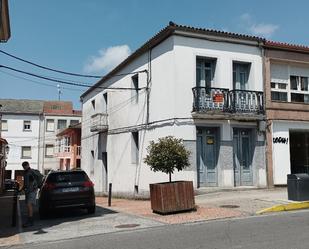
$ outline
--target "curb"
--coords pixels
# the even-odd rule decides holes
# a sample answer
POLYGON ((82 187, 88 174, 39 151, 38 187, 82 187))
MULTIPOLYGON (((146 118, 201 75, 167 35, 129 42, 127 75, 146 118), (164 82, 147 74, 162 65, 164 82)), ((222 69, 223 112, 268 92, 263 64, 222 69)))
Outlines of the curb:
POLYGON ((285 204, 276 205, 256 212, 256 214, 262 214, 271 212, 275 212, 290 211, 294 210, 309 209, 309 201, 304 201, 306 202, 296 202, 285 204))

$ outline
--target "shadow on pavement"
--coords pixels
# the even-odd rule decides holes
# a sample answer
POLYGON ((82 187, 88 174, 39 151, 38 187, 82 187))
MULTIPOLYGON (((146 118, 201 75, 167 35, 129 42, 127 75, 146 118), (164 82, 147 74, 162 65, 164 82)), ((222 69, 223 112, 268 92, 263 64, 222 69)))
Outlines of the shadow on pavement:
MULTIPOLYGON (((48 233, 44 229, 48 228, 64 223, 69 222, 80 221, 80 220, 98 217, 102 217, 105 215, 118 213, 114 211, 106 208, 96 206, 96 212, 93 214, 88 214, 86 209, 74 209, 70 208, 60 209, 55 210, 50 213, 46 219, 40 219, 38 211, 38 205, 36 205, 34 213, 34 226, 22 229, 26 232, 33 231, 37 232, 33 233, 38 235, 48 233)), ((22 221, 25 221, 27 212, 25 203, 24 199, 20 201, 21 213, 22 221)))
MULTIPOLYGON (((0 238, 6 238, 14 235, 18 233, 18 224, 15 224, 15 226, 13 226, 13 216, 17 217, 16 216, 16 203, 17 199, 16 198, 14 202, 14 192, 12 191, 7 191, 0 195, 0 238), (14 209, 15 206, 15 211, 14 209)), ((16 217, 15 220, 16 222, 16 217)))

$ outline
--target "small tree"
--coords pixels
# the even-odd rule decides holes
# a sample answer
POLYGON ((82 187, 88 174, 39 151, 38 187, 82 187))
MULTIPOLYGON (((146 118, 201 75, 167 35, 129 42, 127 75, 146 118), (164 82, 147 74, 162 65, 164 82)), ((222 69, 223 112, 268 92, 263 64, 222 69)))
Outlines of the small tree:
POLYGON ((184 147, 182 139, 178 139, 171 136, 166 137, 160 138, 158 142, 151 141, 147 149, 148 154, 144 160, 145 163, 150 166, 151 170, 155 172, 160 171, 165 173, 169 175, 169 180, 171 183, 171 176, 177 168, 179 172, 190 165, 189 160, 190 152, 184 147))

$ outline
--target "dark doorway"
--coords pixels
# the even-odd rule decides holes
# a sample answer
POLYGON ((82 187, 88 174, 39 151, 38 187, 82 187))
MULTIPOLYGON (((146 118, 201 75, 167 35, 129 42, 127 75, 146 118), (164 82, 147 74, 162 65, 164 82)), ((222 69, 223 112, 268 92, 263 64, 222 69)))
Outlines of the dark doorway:
POLYGON ((299 173, 309 173, 309 132, 305 132, 291 131, 290 134, 290 158, 291 172, 292 174, 299 173))

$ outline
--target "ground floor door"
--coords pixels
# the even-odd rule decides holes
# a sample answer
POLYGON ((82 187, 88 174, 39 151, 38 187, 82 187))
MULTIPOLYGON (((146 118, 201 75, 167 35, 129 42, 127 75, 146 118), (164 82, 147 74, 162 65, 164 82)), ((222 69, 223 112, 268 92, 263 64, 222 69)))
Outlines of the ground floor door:
MULTIPOLYGON (((291 172, 292 174, 299 173, 309 173, 309 132, 295 131, 290 131, 290 158, 291 172)), ((280 142, 282 143, 282 138, 280 142)))
POLYGON ((197 154, 198 176, 198 187, 210 187, 218 185, 217 173, 218 143, 218 128, 197 128, 197 154))
POLYGON ((252 148, 252 129, 247 129, 233 128, 233 146, 234 168, 234 186, 248 186, 253 185, 252 162, 253 149, 252 148))

